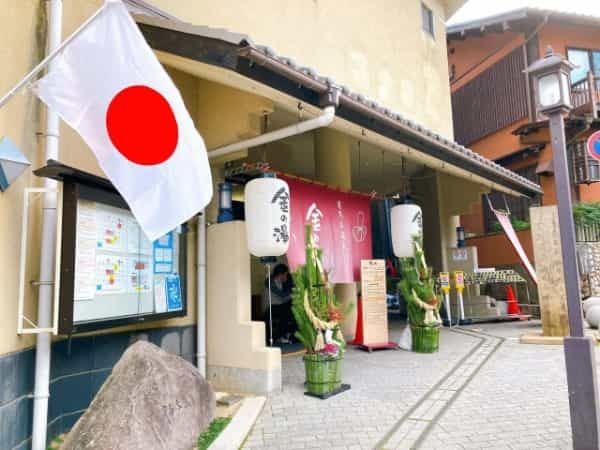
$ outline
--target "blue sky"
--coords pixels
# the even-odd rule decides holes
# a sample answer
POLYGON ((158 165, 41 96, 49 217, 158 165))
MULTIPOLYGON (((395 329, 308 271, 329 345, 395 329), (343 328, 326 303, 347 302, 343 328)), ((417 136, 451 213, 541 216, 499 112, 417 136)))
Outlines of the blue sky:
POLYGON ((594 15, 600 17, 600 0, 500 0, 469 0, 455 15, 450 18, 447 25, 452 25, 498 14, 508 11, 524 7, 533 7, 545 9, 554 9, 559 11, 594 15))

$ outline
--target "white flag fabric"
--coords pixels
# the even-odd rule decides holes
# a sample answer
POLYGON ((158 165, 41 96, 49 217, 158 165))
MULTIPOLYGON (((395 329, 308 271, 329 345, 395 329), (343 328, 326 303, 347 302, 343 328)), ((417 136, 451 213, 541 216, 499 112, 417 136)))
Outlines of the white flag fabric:
POLYGON ((528 258, 528 257, 520 242, 518 237, 511 222, 510 217, 507 213, 491 208, 508 238, 513 248, 516 252, 533 282, 537 285, 537 277, 536 272, 528 258))
POLYGON ((66 46, 53 69, 33 86, 34 91, 47 106, 57 112, 62 119, 79 133, 95 154, 102 169, 129 205, 134 216, 149 239, 154 240, 178 226, 203 209, 212 198, 212 181, 205 145, 185 107, 181 95, 147 43, 125 6, 118 0, 107 0, 99 16, 66 46))

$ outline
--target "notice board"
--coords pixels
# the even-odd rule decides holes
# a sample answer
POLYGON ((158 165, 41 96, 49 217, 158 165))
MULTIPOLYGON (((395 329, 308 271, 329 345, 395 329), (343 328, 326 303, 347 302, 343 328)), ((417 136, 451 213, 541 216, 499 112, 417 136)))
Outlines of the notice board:
POLYGON ((362 316, 363 323, 364 345, 385 344, 389 343, 387 312, 386 271, 385 260, 361 260, 361 268, 362 316))
POLYGON ((173 230, 152 243, 148 240, 124 202, 120 202, 118 195, 78 184, 64 183, 63 235, 62 239, 59 331, 64 334, 110 327, 130 323, 136 323, 184 315, 186 311, 180 275, 182 241, 180 230, 173 230))

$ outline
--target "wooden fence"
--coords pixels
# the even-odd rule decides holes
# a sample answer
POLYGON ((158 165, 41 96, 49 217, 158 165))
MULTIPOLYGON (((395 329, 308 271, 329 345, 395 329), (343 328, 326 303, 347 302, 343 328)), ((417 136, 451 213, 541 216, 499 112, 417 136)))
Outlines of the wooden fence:
POLYGON ((585 225, 575 224, 575 233, 577 242, 600 242, 600 224, 593 224, 585 225))

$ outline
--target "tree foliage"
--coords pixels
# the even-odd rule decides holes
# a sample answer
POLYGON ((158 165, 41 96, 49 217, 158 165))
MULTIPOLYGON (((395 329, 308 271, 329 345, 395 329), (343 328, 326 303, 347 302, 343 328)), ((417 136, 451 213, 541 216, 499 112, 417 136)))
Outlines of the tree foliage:
POLYGON ((579 203, 573 206, 573 215, 575 223, 579 225, 587 225, 600 224, 600 202, 596 202, 594 203, 579 203))

